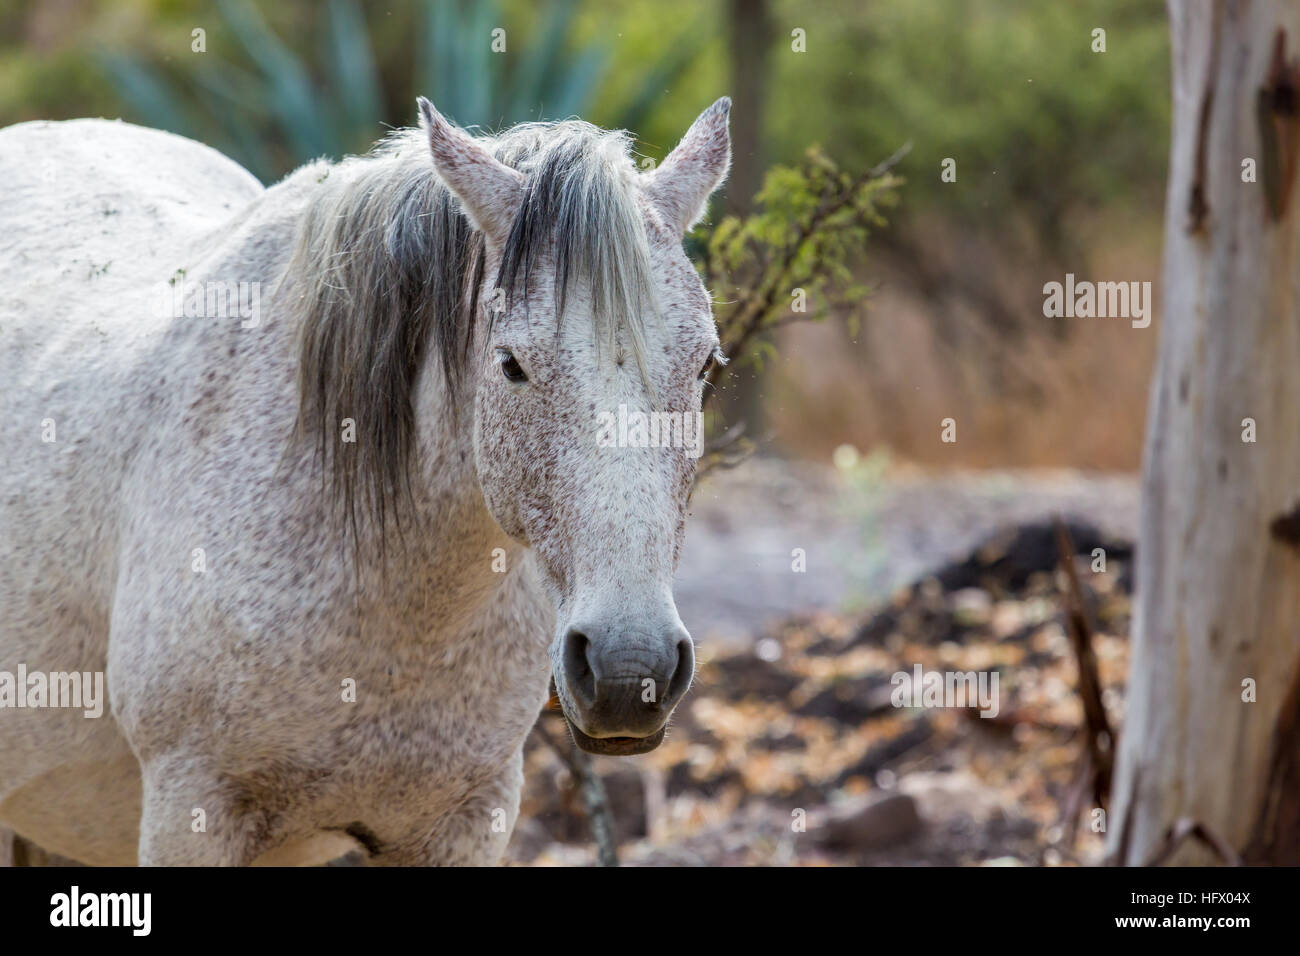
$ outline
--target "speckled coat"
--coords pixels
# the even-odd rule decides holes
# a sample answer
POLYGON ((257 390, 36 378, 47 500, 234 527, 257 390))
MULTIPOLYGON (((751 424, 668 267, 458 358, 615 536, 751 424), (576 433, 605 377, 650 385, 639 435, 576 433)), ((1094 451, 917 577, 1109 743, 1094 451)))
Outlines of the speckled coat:
MULTIPOLYGON (((528 317, 511 312, 475 333, 464 386, 472 396, 453 415, 443 377, 426 368, 411 389, 413 523, 380 566, 349 545, 330 516, 320 461, 295 446, 299 336, 282 280, 306 206, 331 176, 365 175, 364 160, 306 166, 269 190, 216 151, 169 134, 102 120, 23 124, 0 131, 0 597, 0 670, 106 671, 110 706, 98 721, 75 709, 0 709, 0 821, 49 850, 94 864, 318 863, 359 847, 377 864, 482 863, 499 860, 518 810, 522 744, 545 698, 556 631, 575 607, 675 616, 670 589, 693 464, 670 452, 651 465, 623 450, 596 462, 579 426, 599 404, 649 400, 630 367, 600 364, 589 323, 549 320, 537 301, 528 317), (149 298, 163 281, 259 283, 260 317, 246 328, 238 317, 163 317, 149 298), (505 387, 494 352, 504 334, 529 368, 531 393, 505 387)), ((647 333, 645 379, 671 403, 698 402, 697 366, 716 344, 707 297, 681 251, 680 237, 726 172, 726 103, 704 114, 675 154, 680 177, 645 176, 637 188, 665 322, 647 333)), ((446 125, 427 130, 431 175, 445 178, 487 240, 487 275, 492 275, 512 201, 475 173, 471 138, 446 125)))

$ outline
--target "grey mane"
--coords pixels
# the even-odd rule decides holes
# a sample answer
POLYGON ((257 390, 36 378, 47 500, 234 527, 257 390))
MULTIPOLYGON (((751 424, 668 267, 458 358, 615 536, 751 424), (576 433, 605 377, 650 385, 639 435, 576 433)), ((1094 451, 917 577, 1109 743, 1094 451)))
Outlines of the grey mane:
MULTIPOLYGON (((410 465, 414 431, 413 385, 427 357, 441 369, 453 411, 458 406, 477 321, 494 319, 492 302, 479 302, 484 273, 483 236, 471 227, 457 200, 435 174, 423 133, 412 128, 394 133, 367 156, 301 171, 321 178, 309 203, 286 275, 300 327, 298 436, 315 443, 333 499, 355 534, 359 506, 382 533, 391 516, 401 520, 400 501, 410 499, 410 465), (342 420, 356 422, 356 443, 339 442, 342 420)), ((644 371, 644 313, 653 311, 648 244, 636 196, 629 136, 577 121, 522 124, 485 141, 498 159, 528 176, 521 208, 504 249, 495 284, 509 309, 522 298, 527 309, 542 263, 550 265, 557 331, 570 295, 584 292, 590 302, 594 340, 612 350, 619 326, 627 328, 637 363, 644 371)))

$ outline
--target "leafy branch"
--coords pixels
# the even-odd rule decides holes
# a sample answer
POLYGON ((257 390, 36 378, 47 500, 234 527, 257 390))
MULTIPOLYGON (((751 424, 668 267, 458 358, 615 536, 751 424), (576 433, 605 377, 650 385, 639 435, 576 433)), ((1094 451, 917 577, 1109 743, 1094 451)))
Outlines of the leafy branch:
MULTIPOLYGON (((723 350, 736 364, 761 363, 771 354, 770 332, 792 322, 819 321, 834 313, 844 314, 854 328, 869 289, 855 279, 855 270, 862 265, 870 232, 887 224, 881 210, 895 204, 902 180, 891 172, 910 150, 910 142, 878 165, 856 174, 845 171, 815 146, 808 149, 800 165, 772 167, 755 201, 755 211, 743 218, 727 216, 702 237, 697 264, 706 283, 714 290, 715 308, 723 350)), ((743 422, 711 440, 700 463, 700 473, 741 460, 752 450, 752 442, 743 435, 743 422)), ((717 363, 707 376, 711 396, 724 370, 717 363)))

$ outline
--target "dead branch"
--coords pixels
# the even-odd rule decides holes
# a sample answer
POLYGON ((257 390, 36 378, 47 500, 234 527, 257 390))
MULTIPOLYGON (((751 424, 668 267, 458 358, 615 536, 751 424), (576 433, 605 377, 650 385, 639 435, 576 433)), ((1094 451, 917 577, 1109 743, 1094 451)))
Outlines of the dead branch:
POLYGON ((557 741, 544 725, 550 711, 548 707, 534 726, 534 730, 561 760, 577 782, 597 850, 599 865, 609 867, 618 867, 617 844, 612 816, 603 782, 594 767, 589 755, 578 747, 567 734, 564 741, 557 741))
POLYGON ((1097 806, 1107 807, 1112 774, 1115 738, 1103 704, 1096 657, 1092 642, 1093 630, 1090 623, 1082 585, 1075 566, 1075 548, 1069 532, 1058 514, 1054 522, 1060 562, 1067 582, 1067 623, 1079 675, 1078 688, 1084 710, 1088 766, 1091 777, 1092 794, 1097 806))
POLYGON ((746 423, 742 421, 707 443, 703 454, 697 463, 695 478, 696 485, 706 475, 717 469, 729 469, 737 466, 750 458, 756 450, 755 443, 744 436, 746 423))

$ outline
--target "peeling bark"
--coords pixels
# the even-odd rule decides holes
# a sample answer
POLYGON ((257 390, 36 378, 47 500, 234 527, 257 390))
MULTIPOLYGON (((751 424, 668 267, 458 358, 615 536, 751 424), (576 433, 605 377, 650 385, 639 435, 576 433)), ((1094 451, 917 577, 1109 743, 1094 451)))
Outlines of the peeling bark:
MULTIPOLYGON (((1148 415, 1131 673, 1117 763, 1109 835, 1111 860, 1132 866, 1160 857, 1171 833, 1208 832, 1249 862, 1300 863, 1300 516, 1294 512, 1300 486, 1300 214, 1290 198, 1297 157, 1297 51, 1286 47, 1300 37, 1300 4, 1275 0, 1169 4, 1173 41, 1173 129, 1168 190, 1160 351, 1148 415), (1242 162, 1256 159, 1262 181, 1243 182, 1242 162), (1245 418, 1255 420, 1256 442, 1241 439, 1245 418), (1256 701, 1244 702, 1242 681, 1254 680, 1256 701)), ((1186 839, 1174 845, 1167 862, 1179 864, 1223 862, 1207 841, 1186 839)))

